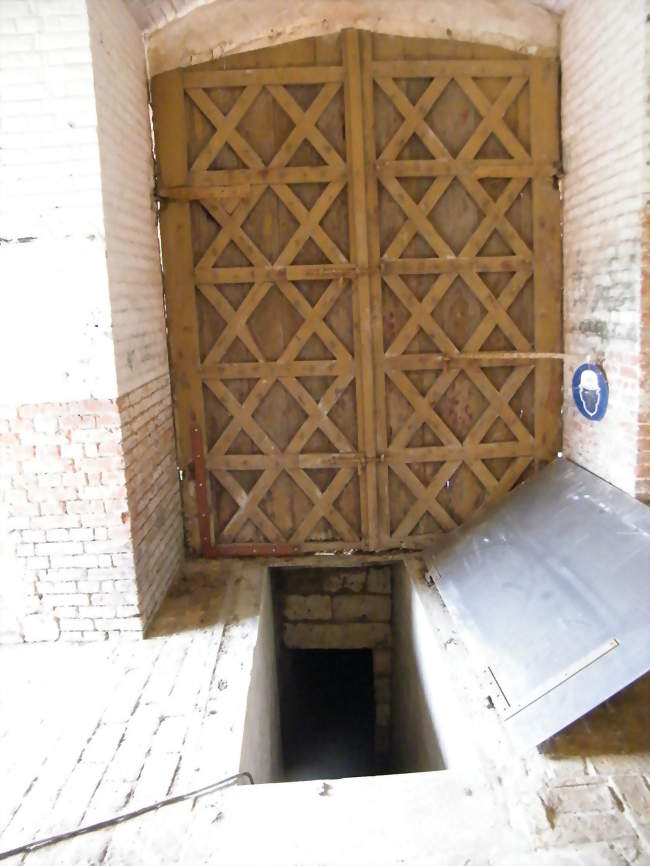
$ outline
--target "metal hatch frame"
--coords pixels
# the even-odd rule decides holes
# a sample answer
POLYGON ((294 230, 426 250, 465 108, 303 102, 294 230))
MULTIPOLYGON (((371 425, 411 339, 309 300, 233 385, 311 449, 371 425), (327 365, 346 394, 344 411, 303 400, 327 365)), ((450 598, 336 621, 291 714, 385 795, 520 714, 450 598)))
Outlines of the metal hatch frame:
POLYGON ((522 752, 542 742, 650 670, 650 508, 568 460, 559 459, 469 522, 423 553, 427 569, 471 650, 480 657, 493 682, 491 697, 505 725, 522 752))

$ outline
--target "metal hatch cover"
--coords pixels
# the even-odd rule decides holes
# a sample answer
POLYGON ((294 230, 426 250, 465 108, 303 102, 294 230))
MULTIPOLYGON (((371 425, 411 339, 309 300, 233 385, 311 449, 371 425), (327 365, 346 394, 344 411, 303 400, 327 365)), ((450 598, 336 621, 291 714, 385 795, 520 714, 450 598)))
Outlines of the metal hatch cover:
POLYGON ((478 651, 494 682, 492 699, 505 724, 522 751, 539 744, 650 670, 650 508, 566 459, 559 459, 456 531, 443 537, 424 554, 427 569, 469 646, 478 651))

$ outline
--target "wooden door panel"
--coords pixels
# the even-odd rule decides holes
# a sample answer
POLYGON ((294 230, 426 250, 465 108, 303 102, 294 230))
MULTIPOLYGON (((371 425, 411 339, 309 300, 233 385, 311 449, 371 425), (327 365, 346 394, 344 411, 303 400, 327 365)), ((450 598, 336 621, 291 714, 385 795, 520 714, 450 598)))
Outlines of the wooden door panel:
POLYGON ((359 374, 350 212, 342 37, 308 40, 158 77, 154 83, 154 112, 157 116, 157 141, 170 138, 170 102, 177 122, 175 156, 184 169, 172 174, 171 146, 159 152, 160 181, 173 198, 162 213, 163 259, 175 258, 173 214, 183 223, 183 245, 191 237, 191 273, 185 270, 184 283, 165 287, 176 298, 169 306, 170 339, 181 466, 185 468, 184 495, 188 540, 192 548, 247 545, 259 551, 360 547, 364 541, 361 466, 358 426, 359 374), (205 462, 205 484, 195 479, 197 456, 205 462), (198 454, 182 431, 191 426, 197 432, 198 454), (192 328, 183 327, 183 319, 192 319, 192 328))
POLYGON ((540 260, 560 261, 559 238, 548 226, 559 225, 559 197, 552 195, 552 177, 558 164, 556 65, 535 59, 514 59, 498 49, 364 34, 362 38, 366 122, 369 142, 366 148, 368 199, 376 203, 377 221, 369 224, 370 258, 379 265, 372 279, 373 304, 381 313, 374 349, 374 361, 380 515, 380 547, 421 547, 433 533, 453 529, 489 500, 507 490, 554 454, 559 446, 561 383, 561 363, 537 357, 537 352, 561 352, 558 306, 560 287, 557 266, 545 271, 540 260), (541 142, 532 139, 541 115, 551 131, 541 142), (541 298, 552 299, 553 315, 540 311, 541 298), (543 80, 544 98, 534 96, 543 80))
POLYGON ((205 553, 270 552, 418 547, 439 530, 449 530, 546 460, 558 446, 561 365, 545 356, 560 351, 558 200, 551 181, 558 155, 555 64, 489 48, 346 31, 335 36, 304 40, 157 76, 152 83, 165 285, 178 447, 188 547, 205 553))

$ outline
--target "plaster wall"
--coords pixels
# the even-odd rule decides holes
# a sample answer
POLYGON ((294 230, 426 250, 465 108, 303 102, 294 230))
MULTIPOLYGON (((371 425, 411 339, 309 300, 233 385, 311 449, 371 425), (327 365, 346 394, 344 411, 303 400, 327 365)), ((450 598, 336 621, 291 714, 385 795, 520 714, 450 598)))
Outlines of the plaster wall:
POLYGON ((149 34, 146 42, 150 76, 173 68, 200 63, 230 54, 307 37, 326 35, 350 27, 398 35, 461 40, 497 45, 512 50, 538 54, 556 55, 558 48, 558 17, 539 6, 517 0, 407 0, 397 4, 389 0, 308 0, 287 4, 281 0, 221 0, 199 6, 149 34))
POLYGON ((116 374, 112 338, 101 187, 98 133, 88 15, 85 0, 18 0, 0 3, 0 291, 0 367, 9 373, 0 378, 0 403, 20 404, 115 396, 116 374))
POLYGON ((394 772, 419 772, 448 769, 465 769, 469 771, 478 764, 474 735, 461 708, 450 668, 446 640, 449 636, 435 626, 444 616, 437 593, 424 584, 415 559, 398 562, 394 567, 393 586, 393 661, 394 669, 392 692, 392 755, 394 772))
POLYGON ((281 777, 282 763, 279 704, 273 607, 270 577, 266 569, 262 581, 260 608, 257 629, 257 641, 254 652, 244 727, 240 769, 251 772, 256 783, 273 782, 281 777))

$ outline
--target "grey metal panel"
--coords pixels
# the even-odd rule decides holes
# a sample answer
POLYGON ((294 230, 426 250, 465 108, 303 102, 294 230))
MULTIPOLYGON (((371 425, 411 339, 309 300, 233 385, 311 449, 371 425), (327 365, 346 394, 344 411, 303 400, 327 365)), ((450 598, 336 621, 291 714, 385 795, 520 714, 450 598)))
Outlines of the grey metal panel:
POLYGON ((470 522, 441 540, 423 555, 429 571, 467 640, 481 655, 498 684, 492 696, 508 729, 523 750, 538 744, 650 670, 650 508, 569 461, 558 460, 470 522))

